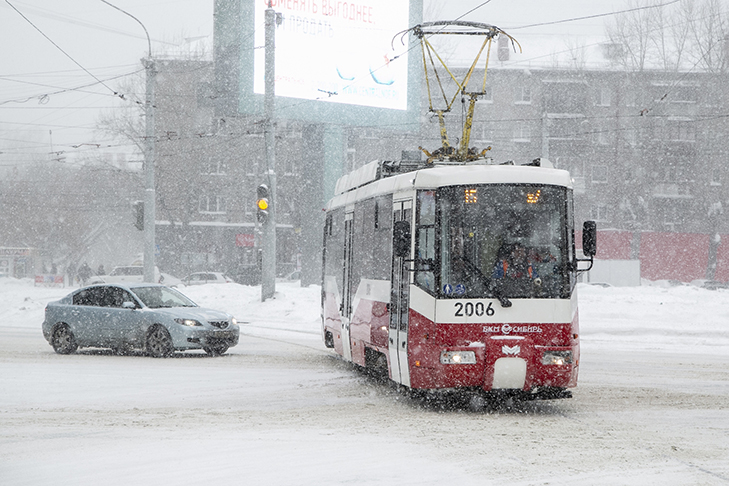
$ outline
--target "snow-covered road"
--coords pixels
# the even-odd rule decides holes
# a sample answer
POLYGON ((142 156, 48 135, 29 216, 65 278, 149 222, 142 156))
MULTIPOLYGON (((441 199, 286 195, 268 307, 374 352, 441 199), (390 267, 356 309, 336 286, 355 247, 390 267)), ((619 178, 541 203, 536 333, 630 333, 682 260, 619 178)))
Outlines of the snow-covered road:
POLYGON ((165 360, 82 351, 72 356, 56 355, 40 334, 44 303, 66 294, 68 290, 34 288, 31 283, 5 280, 0 285, 0 484, 206 484, 433 484, 594 484, 729 485, 729 292, 713 292, 691 287, 626 289, 580 286, 582 353, 580 381, 572 399, 478 409, 441 400, 426 401, 409 396, 390 384, 374 381, 336 357, 320 343, 318 309, 319 289, 279 283, 277 299, 260 304, 259 289, 234 285, 190 287, 182 290, 200 304, 233 312, 243 323, 241 343, 220 359, 192 353, 165 360))

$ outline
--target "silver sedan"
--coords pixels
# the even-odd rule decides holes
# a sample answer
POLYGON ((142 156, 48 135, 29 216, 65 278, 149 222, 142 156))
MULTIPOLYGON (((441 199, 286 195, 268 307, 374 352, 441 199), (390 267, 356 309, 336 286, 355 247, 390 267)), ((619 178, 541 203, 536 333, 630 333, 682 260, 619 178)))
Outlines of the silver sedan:
POLYGON ((199 307, 188 298, 174 289, 158 284, 123 284, 95 285, 79 289, 58 301, 49 303, 45 310, 45 319, 42 326, 44 337, 58 354, 72 354, 80 347, 92 347, 109 348, 119 353, 134 349, 142 349, 152 357, 169 357, 176 351, 200 349, 213 356, 224 354, 230 347, 237 345, 239 338, 239 327, 234 317, 224 312, 199 307))

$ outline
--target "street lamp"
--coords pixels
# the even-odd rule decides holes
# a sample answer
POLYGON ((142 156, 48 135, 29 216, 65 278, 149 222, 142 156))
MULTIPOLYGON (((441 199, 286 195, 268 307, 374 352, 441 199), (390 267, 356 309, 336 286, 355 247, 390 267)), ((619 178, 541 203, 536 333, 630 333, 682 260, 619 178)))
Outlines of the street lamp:
POLYGON ((148 57, 141 60, 146 72, 145 126, 144 174, 145 182, 144 213, 144 282, 155 282, 155 220, 156 216, 155 171, 155 136, 154 113, 155 87, 156 66, 152 57, 151 40, 147 30, 143 23, 131 14, 105 0, 100 1, 132 18, 143 28, 148 42, 148 57))

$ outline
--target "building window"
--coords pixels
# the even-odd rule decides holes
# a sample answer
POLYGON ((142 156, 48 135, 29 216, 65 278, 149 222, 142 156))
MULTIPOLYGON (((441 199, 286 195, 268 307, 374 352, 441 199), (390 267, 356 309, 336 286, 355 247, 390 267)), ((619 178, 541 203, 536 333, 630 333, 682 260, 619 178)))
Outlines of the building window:
POLYGON ((604 204, 599 204, 592 207, 590 211, 590 218, 598 222, 604 222, 609 221, 609 207, 604 204))
POLYGON ((713 186, 722 186, 721 170, 719 167, 715 167, 711 170, 710 177, 710 185, 713 186))
POLYGON ((354 148, 348 148, 346 152, 346 156, 347 172, 351 172, 355 169, 356 159, 356 149, 354 148))
POLYGON ((515 125, 513 137, 514 142, 520 142, 522 143, 530 141, 530 128, 528 123, 521 121, 517 121, 515 125))
POLYGON ((629 89, 621 92, 622 95, 625 101, 625 105, 630 107, 634 107, 638 105, 638 96, 637 91, 633 89, 629 89))
POLYGON ((523 87, 517 88, 516 98, 515 103, 518 104, 531 104, 532 99, 531 96, 531 88, 522 86, 523 87))
POLYGON ((592 167, 592 171, 591 182, 594 183, 608 183, 608 170, 607 166, 601 165, 596 165, 592 167))
POLYGON ((667 126, 667 139, 673 141, 688 141, 693 142, 696 138, 695 124, 688 120, 669 120, 667 126))
POLYGON ((696 103, 698 100, 698 88, 694 86, 676 86, 671 89, 668 95, 669 101, 676 103, 696 103))
POLYGON ((226 207, 225 200, 224 196, 216 195, 212 196, 204 194, 199 196, 199 204, 198 211, 201 213, 226 213, 226 207))
POLYGON ((594 128, 593 135, 594 143, 601 145, 607 145, 611 144, 612 132, 606 125, 602 124, 597 124, 594 128))
POLYGON ((208 175, 225 175, 227 172, 227 162, 223 160, 217 159, 209 159, 204 161, 201 170, 201 174, 208 175))
POLYGON ((548 138, 556 140, 578 140, 582 138, 585 129, 584 128, 585 118, 582 116, 550 116, 547 121, 548 133, 548 138))
POLYGON ((493 130, 489 122, 476 122, 473 126, 471 138, 474 142, 485 143, 492 143, 493 139, 493 130))
POLYGON ((606 87, 601 87, 597 89, 595 103, 598 106, 604 106, 609 107, 612 103, 612 90, 606 87))
POLYGON ((660 177, 661 182, 678 182, 678 175, 677 171, 674 167, 666 165, 659 171, 660 177))
POLYGON ((680 216, 678 208, 674 204, 669 206, 665 206, 663 212, 663 222, 666 229, 670 231, 675 231, 677 225, 680 224, 680 216))
POLYGON ((697 103, 700 89, 696 86, 678 86, 667 83, 662 83, 660 84, 655 84, 652 93, 654 101, 663 101, 671 103, 697 103))
POLYGON ((638 139, 637 135, 638 135, 638 127, 626 127, 623 132, 623 136, 625 143, 632 147, 636 146, 638 139))
POLYGON ((216 264, 218 261, 217 255, 213 253, 185 252, 181 253, 181 264, 195 268, 207 267, 212 264, 216 264))

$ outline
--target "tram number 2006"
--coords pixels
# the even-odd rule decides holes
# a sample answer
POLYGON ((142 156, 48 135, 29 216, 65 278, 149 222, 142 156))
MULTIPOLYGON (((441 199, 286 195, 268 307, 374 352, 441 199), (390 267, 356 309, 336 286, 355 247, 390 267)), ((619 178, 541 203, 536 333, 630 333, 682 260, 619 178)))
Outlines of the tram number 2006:
POLYGON ((492 316, 496 313, 490 301, 487 306, 482 302, 473 303, 468 301, 467 303, 455 302, 455 317, 472 316, 492 316))

